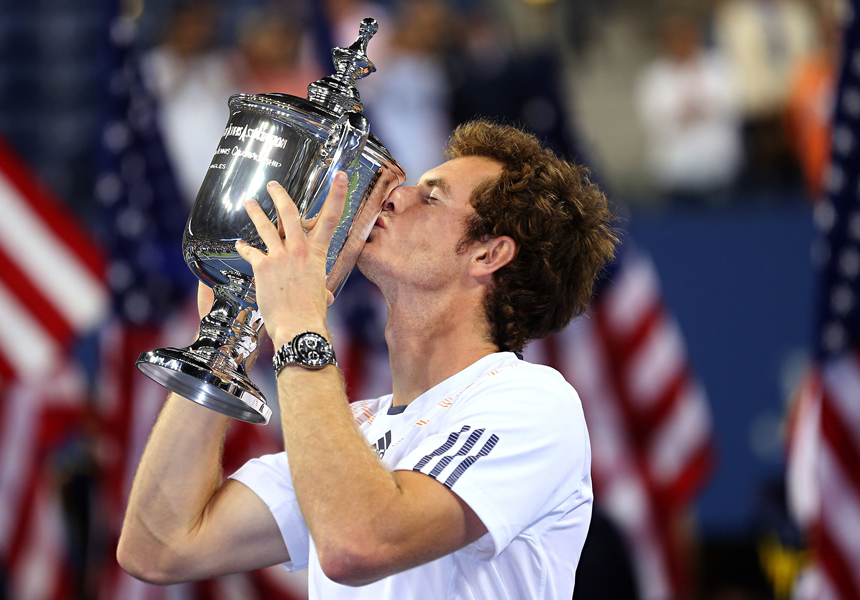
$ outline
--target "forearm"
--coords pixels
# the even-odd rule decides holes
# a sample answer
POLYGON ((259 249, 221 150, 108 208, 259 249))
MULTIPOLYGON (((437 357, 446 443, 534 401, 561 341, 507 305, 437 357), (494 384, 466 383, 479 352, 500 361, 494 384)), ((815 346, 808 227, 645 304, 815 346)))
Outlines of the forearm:
POLYGON ((133 483, 118 549, 118 555, 123 566, 135 570, 137 564, 153 565, 163 560, 172 560, 178 543, 191 537, 201 522, 208 503, 221 484, 221 459, 223 442, 230 419, 174 394, 170 394, 148 441, 133 483))
POLYGON ((278 380, 283 430, 297 498, 323 564, 332 555, 344 551, 348 554, 352 545, 358 543, 370 548, 386 534, 379 515, 395 518, 394 511, 400 492, 395 478, 380 462, 356 427, 347 403, 342 379, 338 370, 332 365, 318 372, 291 365, 282 371, 278 380))

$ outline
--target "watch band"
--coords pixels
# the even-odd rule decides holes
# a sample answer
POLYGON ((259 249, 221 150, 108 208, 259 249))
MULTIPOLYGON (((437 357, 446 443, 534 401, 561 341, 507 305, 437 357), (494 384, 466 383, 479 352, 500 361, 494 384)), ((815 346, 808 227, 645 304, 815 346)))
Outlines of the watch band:
POLYGON ((313 370, 319 370, 330 364, 337 365, 334 349, 329 341, 323 335, 310 331, 306 331, 295 336, 291 341, 284 344, 276 352, 273 359, 273 366, 276 378, 284 367, 290 364, 295 364, 313 370))

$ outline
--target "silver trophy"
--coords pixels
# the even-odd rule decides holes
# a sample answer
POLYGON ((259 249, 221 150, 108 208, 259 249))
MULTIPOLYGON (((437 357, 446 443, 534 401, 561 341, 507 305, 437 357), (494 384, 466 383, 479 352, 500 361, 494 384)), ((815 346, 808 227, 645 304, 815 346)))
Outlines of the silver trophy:
POLYGON ((214 290, 215 300, 210 313, 202 320, 197 341, 185 348, 162 348, 141 354, 137 361, 138 368, 157 383, 208 408, 249 423, 268 423, 272 413, 263 394, 247 375, 244 361, 256 349, 263 322, 257 306, 252 269, 234 249, 239 238, 260 249, 266 249, 242 205, 247 198, 254 198, 274 223, 278 214, 265 186, 271 179, 281 182, 294 200, 304 219, 318 215, 336 172, 345 171, 350 179, 347 204, 331 243, 326 260, 328 290, 337 295, 354 265, 390 191, 405 181, 405 172, 370 131, 354 81, 376 71, 366 54, 367 44, 379 27, 374 19, 363 19, 357 41, 348 48, 335 48, 332 53, 336 73, 309 85, 307 100, 284 94, 235 95, 228 99, 231 115, 198 194, 186 226, 182 245, 186 263, 199 279, 214 290))

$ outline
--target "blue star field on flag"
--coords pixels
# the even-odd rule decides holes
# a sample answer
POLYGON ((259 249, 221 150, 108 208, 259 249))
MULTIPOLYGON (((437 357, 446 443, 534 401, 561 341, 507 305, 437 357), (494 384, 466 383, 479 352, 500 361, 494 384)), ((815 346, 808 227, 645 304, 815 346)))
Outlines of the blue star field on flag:
POLYGON ((828 197, 815 208, 815 219, 820 235, 813 251, 819 271, 817 341, 816 345, 820 359, 836 355, 860 345, 860 216, 860 38, 860 20, 855 18, 845 32, 845 52, 834 109, 832 160, 827 182, 828 197))
POLYGON ((95 193, 104 210, 103 236, 110 251, 109 282, 114 298, 114 311, 125 321, 134 324, 151 324, 159 322, 190 290, 195 280, 182 258, 181 239, 189 208, 182 200, 159 130, 156 102, 145 86, 141 75, 133 21, 120 17, 111 24, 109 55, 112 61, 108 80, 109 110, 102 133, 100 159, 95 193))

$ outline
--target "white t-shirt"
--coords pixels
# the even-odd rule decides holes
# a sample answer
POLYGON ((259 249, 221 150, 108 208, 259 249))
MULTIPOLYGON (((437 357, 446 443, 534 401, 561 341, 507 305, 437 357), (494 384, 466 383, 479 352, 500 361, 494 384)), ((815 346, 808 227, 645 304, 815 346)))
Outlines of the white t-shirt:
POLYGON ((250 487, 269 506, 279 525, 292 560, 284 566, 295 571, 309 566, 310 598, 330 600, 438 599, 442 600, 571 599, 575 573, 590 521, 592 501, 590 444, 580 400, 574 389, 553 369, 521 361, 512 353, 496 353, 485 357, 421 395, 404 408, 391 408, 392 395, 351 405, 361 431, 389 470, 417 470, 446 485, 473 509, 488 529, 488 534, 457 552, 362 587, 345 587, 331 581, 324 575, 295 497, 287 458, 284 452, 251 460, 231 477, 250 487))

